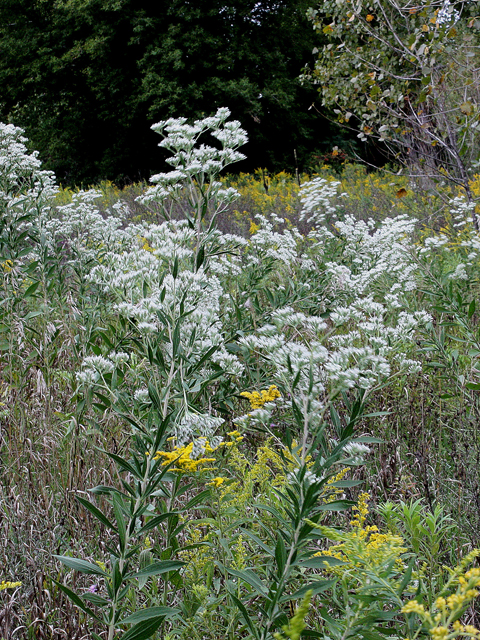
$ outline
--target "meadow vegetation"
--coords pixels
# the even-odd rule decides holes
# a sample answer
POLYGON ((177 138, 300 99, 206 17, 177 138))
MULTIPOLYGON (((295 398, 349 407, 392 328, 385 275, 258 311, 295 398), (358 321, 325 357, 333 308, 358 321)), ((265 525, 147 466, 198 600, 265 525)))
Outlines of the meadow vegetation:
MULTIPOLYGON (((311 175, 226 174, 226 168, 241 159, 246 134, 226 109, 190 124, 182 117, 154 124, 173 170, 153 176, 150 185, 135 184, 120 190, 108 182, 86 191, 57 188, 54 178, 27 149, 21 129, 0 124, 0 637, 7 639, 238 640, 431 638, 437 640, 480 637, 475 601, 480 592, 480 483, 480 373, 479 290, 480 238, 472 220, 480 208, 447 181, 431 193, 387 169, 375 173, 348 161, 336 167, 321 162, 311 175)), ((474 174, 469 187, 476 198, 480 197, 480 176, 474 174)))

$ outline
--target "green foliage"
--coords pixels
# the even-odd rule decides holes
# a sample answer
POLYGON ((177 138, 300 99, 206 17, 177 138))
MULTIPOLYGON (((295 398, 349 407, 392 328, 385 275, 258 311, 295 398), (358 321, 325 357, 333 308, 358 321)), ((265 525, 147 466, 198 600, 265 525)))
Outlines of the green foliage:
POLYGON ((308 613, 311 599, 313 594, 310 590, 305 596, 300 605, 296 610, 294 616, 289 621, 288 625, 283 626, 282 629, 283 633, 275 633, 273 637, 277 640, 283 640, 288 637, 291 640, 299 640, 301 634, 305 627, 305 618, 308 613))

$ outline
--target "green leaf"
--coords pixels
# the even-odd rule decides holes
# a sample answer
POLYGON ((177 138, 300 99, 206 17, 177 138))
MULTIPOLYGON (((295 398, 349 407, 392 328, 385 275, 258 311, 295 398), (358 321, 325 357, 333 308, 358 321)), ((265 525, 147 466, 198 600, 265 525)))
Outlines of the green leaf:
POLYGON ((84 560, 74 558, 67 556, 62 556, 54 555, 53 557, 61 562, 68 567, 77 571, 88 574, 100 575, 106 578, 109 574, 104 571, 97 565, 84 560))
POLYGON ((399 586, 397 592, 400 597, 402 596, 404 590, 410 581, 414 565, 415 565, 415 558, 412 558, 409 564, 404 576, 401 581, 399 586))
POLYGON ((243 603, 232 593, 229 594, 235 604, 238 608, 245 623, 253 637, 257 639, 259 638, 258 628, 254 625, 252 620, 243 603))
POLYGON ((211 491, 209 490, 204 490, 191 499, 185 506, 185 510, 188 510, 197 507, 203 500, 207 498, 211 495, 211 491))
POLYGON ((135 625, 128 631, 122 636, 122 640, 145 640, 151 637, 157 630, 161 624, 165 616, 160 617, 147 619, 142 621, 135 625))
POLYGON ((311 590, 314 596, 315 595, 326 590, 332 587, 336 584, 337 580, 321 580, 308 584, 304 586, 293 594, 286 594, 282 597, 280 601, 283 602, 300 598, 305 596, 307 592, 311 590))
POLYGON ((242 527, 241 530, 242 534, 243 534, 249 537, 256 542, 257 545, 265 551, 268 555, 273 556, 274 554, 273 548, 268 547, 262 540, 248 529, 246 529, 242 527))
POLYGON ((29 286, 24 293, 24 297, 28 297, 34 294, 38 288, 40 284, 40 281, 36 281, 29 286))
POLYGON ((117 533, 117 530, 113 524, 108 519, 96 506, 86 499, 78 496, 76 496, 77 501, 79 502, 89 511, 101 522, 108 528, 113 531, 117 533))
POLYGON ((71 590, 67 587, 56 580, 52 578, 52 580, 68 597, 77 607, 99 622, 103 623, 103 620, 96 615, 90 608, 86 606, 81 598, 71 590))
POLYGON ((112 493, 112 499, 113 507, 115 518, 117 522, 118 528, 117 528, 119 540, 120 548, 122 551, 125 550, 126 540, 126 525, 124 512, 123 507, 124 507, 122 495, 118 493, 112 493))
POLYGON ((87 601, 97 606, 101 607, 105 607, 111 604, 110 600, 102 597, 95 593, 87 592, 83 593, 81 597, 83 601, 87 601))
POLYGON ((342 511, 347 509, 355 505, 355 502, 348 500, 339 500, 328 503, 319 505, 315 508, 315 511, 342 511))
POLYGON ((259 577, 258 577, 252 569, 238 570, 232 569, 227 567, 227 571, 232 575, 242 580, 254 588, 257 593, 262 596, 266 596, 268 592, 267 588, 259 577))
POLYGON ((280 533, 277 540, 277 544, 275 548, 275 558, 277 566, 277 571, 280 576, 283 572, 286 562, 287 558, 287 553, 284 541, 280 533))
POLYGON ((155 562, 140 570, 134 574, 128 576, 128 579, 133 579, 155 575, 158 575, 166 573, 170 571, 175 571, 185 566, 185 562, 180 561, 164 560, 166 561, 155 562))
POLYGON ((301 562, 298 566, 314 569, 324 569, 333 566, 339 566, 347 564, 347 563, 337 558, 332 556, 316 556, 301 562))
POLYGON ((174 260, 173 268, 172 269, 172 273, 173 279, 176 279, 178 275, 179 268, 179 264, 178 257, 177 255, 174 260))
POLYGON ((136 612, 130 615, 117 623, 117 626, 121 624, 136 624, 141 621, 153 618, 157 618, 161 617, 163 618, 179 613, 180 610, 176 608, 164 606, 157 606, 144 609, 136 612))
POLYGON ((196 269, 195 269, 197 272, 204 262, 205 256, 205 250, 203 244, 199 249, 196 259, 196 269))
POLYGON ((137 532, 137 536, 140 536, 149 531, 155 528, 164 521, 169 518, 173 515, 177 514, 177 512, 169 512, 167 513, 161 514, 153 517, 137 532))
POLYGON ((111 452, 103 451, 119 465, 121 469, 130 473, 136 478, 138 478, 138 473, 136 469, 126 460, 120 456, 111 452))
POLYGON ((349 488, 357 486, 361 484, 363 484, 364 480, 341 480, 335 482, 328 486, 330 486, 336 488, 349 488))

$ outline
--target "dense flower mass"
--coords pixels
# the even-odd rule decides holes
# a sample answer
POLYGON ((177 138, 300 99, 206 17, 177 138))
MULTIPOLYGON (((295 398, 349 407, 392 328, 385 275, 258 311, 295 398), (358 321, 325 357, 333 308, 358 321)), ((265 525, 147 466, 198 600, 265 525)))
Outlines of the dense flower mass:
POLYGON ((0 583, 0 591, 10 589, 14 589, 22 585, 22 581, 14 581, 16 582, 2 580, 0 583))
POLYGON ((252 409, 262 408, 267 402, 272 402, 276 399, 282 397, 279 391, 275 385, 271 385, 268 390, 262 390, 259 392, 256 391, 250 392, 243 391, 240 395, 246 397, 250 402, 252 409))
MULTIPOLYGON (((226 233, 216 223, 237 196, 239 182, 219 173, 242 156, 238 149, 247 139, 238 122, 228 122, 229 110, 220 108, 214 116, 190 123, 182 118, 156 123, 162 148, 171 152, 172 171, 157 174, 141 200, 148 205, 141 217, 123 204, 100 208, 101 192, 79 191, 56 203, 53 176, 41 171, 36 155, 27 152, 20 130, 0 126, 0 248, 0 349, 2 356, 0 419, 9 426, 25 411, 19 396, 27 388, 34 399, 34 423, 48 424, 69 464, 68 487, 79 470, 69 463, 81 445, 96 443, 83 454, 105 456, 99 441, 116 443, 107 465, 99 465, 100 483, 79 500, 109 539, 105 561, 56 556, 69 569, 96 577, 79 595, 63 590, 86 615, 93 615, 103 637, 159 635, 177 640, 242 636, 268 640, 282 627, 287 637, 300 636, 308 609, 308 597, 290 625, 284 625, 289 603, 315 590, 317 635, 340 638, 429 636, 434 640, 480 636, 463 612, 480 593, 480 569, 466 569, 478 554, 470 554, 449 579, 440 562, 428 573, 453 527, 453 520, 436 504, 431 513, 419 498, 418 480, 397 463, 400 452, 382 448, 392 459, 374 479, 372 497, 357 487, 376 465, 376 445, 393 424, 408 422, 410 443, 417 425, 417 407, 436 426, 430 441, 445 449, 447 417, 468 409, 468 447, 478 406, 480 378, 476 271, 480 261, 480 239, 471 221, 474 206, 455 193, 440 231, 420 227, 397 196, 384 216, 356 215, 345 180, 305 176, 283 191, 296 202, 272 213, 267 176, 263 175, 262 206, 250 211, 229 210, 235 225, 226 233), (389 490, 411 502, 377 504, 375 522, 368 506, 389 490), (445 384, 449 388, 435 407, 424 408, 423 384, 432 395, 445 384), (224 612, 230 622, 228 634, 222 626, 224 612), (442 375, 429 378, 430 369, 441 369, 442 375)), ((434 500, 443 490, 427 463, 425 485, 434 500)), ((18 588, 21 582, 1 581, 0 591, 18 588)), ((11 601, 22 596, 21 590, 4 595, 11 601)))
POLYGON ((465 612, 468 606, 480 593, 480 568, 476 567, 465 571, 465 566, 480 554, 480 550, 474 550, 463 559, 461 565, 453 571, 449 581, 442 591, 442 595, 436 598, 431 609, 415 599, 408 602, 402 607, 402 612, 406 614, 417 614, 433 640, 452 639, 459 637, 480 638, 480 630, 470 624, 462 624, 460 618, 465 612), (447 595, 448 591, 456 586, 456 591, 447 595))
POLYGON ((167 465, 173 463, 172 471, 178 471, 184 473, 189 473, 197 471, 202 466, 211 462, 215 462, 215 458, 195 457, 195 454, 200 455, 204 452, 212 452, 215 450, 209 445, 208 441, 204 440, 195 447, 195 443, 191 442, 186 447, 176 447, 171 451, 157 451, 153 458, 154 460, 163 459, 162 465, 167 465))

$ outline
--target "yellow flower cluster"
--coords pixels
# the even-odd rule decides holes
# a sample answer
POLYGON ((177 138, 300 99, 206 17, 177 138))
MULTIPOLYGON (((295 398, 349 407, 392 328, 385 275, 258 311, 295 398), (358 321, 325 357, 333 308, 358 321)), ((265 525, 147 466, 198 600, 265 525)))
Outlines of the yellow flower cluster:
POLYGON ((5 581, 2 580, 0 583, 0 591, 8 589, 13 589, 18 587, 21 586, 22 582, 18 581, 17 582, 5 581))
POLYGON ((250 235, 254 235, 260 228, 260 225, 256 224, 251 218, 249 218, 250 222, 250 226, 249 231, 250 235))
MULTIPOLYGON (((248 505, 259 495, 266 496, 275 503, 275 507, 282 510, 282 504, 274 490, 284 487, 287 481, 287 474, 294 471, 298 465, 298 461, 294 455, 299 446, 293 441, 291 450, 284 448, 278 452, 269 438, 263 446, 257 448, 254 459, 246 456, 237 449, 233 450, 228 462, 234 474, 240 480, 235 480, 220 488, 222 504, 226 509, 234 508, 237 512, 248 509, 248 505)), ((262 512, 262 519, 268 520, 271 516, 266 512, 262 512)), ((307 466, 312 466, 311 458, 309 455, 306 460, 307 466)))
POLYGON ((200 527, 195 522, 191 525, 186 527, 186 531, 189 535, 187 542, 188 549, 179 552, 179 558, 187 563, 184 574, 184 578, 192 584, 204 584, 209 571, 213 570, 215 558, 212 550, 211 539, 211 525, 206 523, 200 527))
POLYGON ((222 442, 220 446, 231 447, 240 442, 244 439, 244 435, 243 437, 238 430, 233 430, 235 431, 229 432, 227 435, 233 440, 225 442, 222 442))
POLYGON ((416 613, 419 615, 423 615, 425 612, 424 606, 417 601, 413 600, 407 603, 406 603, 402 609, 403 614, 404 613, 416 613))
POLYGON ((323 502, 326 504, 330 503, 338 499, 343 493, 343 489, 332 486, 337 482, 342 481, 349 470, 348 466, 334 476, 331 477, 327 482, 322 491, 322 495, 327 494, 323 499, 323 502))
POLYGON ((325 526, 317 526, 327 539, 338 543, 325 550, 319 551, 313 555, 318 556, 331 556, 339 559, 347 564, 329 569, 334 573, 352 570, 356 572, 357 577, 361 576, 362 570, 371 570, 386 566, 394 560, 394 566, 399 570, 403 570, 403 562, 400 556, 408 550, 404 547, 404 539, 389 532, 384 534, 380 533, 377 526, 365 526, 366 519, 368 514, 368 501, 370 497, 368 493, 361 493, 357 503, 352 509, 357 512, 354 518, 351 522, 352 530, 348 532, 341 531, 325 526))
POLYGON ((147 238, 140 236, 138 236, 138 237, 142 244, 142 249, 149 252, 153 253, 155 249, 150 246, 147 238))
POLYGON ((242 534, 240 534, 237 539, 237 543, 233 549, 234 559, 234 565, 237 570, 243 570, 248 566, 248 562, 250 558, 250 553, 244 542, 242 534))
POLYGON ((2 263, 3 270, 8 273, 9 272, 11 272, 13 267, 13 263, 12 260, 8 259, 6 261, 2 263))
POLYGON ((480 638, 480 630, 471 625, 463 625, 458 619, 473 599, 480 595, 480 568, 473 568, 464 572, 467 563, 471 562, 480 554, 480 550, 475 550, 463 559, 459 567, 452 571, 451 577, 443 589, 443 593, 456 584, 457 588, 455 592, 445 596, 437 597, 431 610, 426 609, 424 605, 415 600, 406 603, 402 609, 402 613, 415 613, 420 619, 423 627, 427 626, 428 632, 433 640, 453 640, 458 637, 465 637, 480 638))
POLYGON ((271 385, 268 390, 261 390, 260 394, 258 391, 248 392, 241 392, 240 395, 247 398, 250 402, 251 408, 255 409, 263 407, 267 402, 272 402, 276 399, 282 397, 278 389, 275 385, 271 385))
MULTIPOLYGON (((185 473, 191 473, 197 471, 199 467, 211 462, 215 462, 215 458, 211 458, 203 457, 195 459, 191 457, 193 450, 193 443, 190 443, 183 447, 176 447, 171 451, 157 451, 153 459, 156 460, 163 458, 162 467, 171 463, 174 463, 177 465, 170 470, 185 473)), ((206 443, 205 450, 207 453, 215 451, 206 443)))
MULTIPOLYGON (((239 222, 251 215, 252 211, 267 215, 273 210, 281 217, 293 214, 298 201, 299 186, 297 176, 284 172, 268 176, 266 171, 259 169, 252 174, 242 173, 236 176, 228 175, 221 179, 225 186, 232 187, 238 190, 241 195, 241 202, 247 210, 235 212, 239 222)), ((299 178, 301 183, 308 181, 310 177, 306 174, 302 174, 299 178)))
POLYGON ((217 488, 221 486, 222 484, 228 480, 228 478, 222 477, 216 477, 211 480, 211 481, 206 484, 215 488, 217 488))
POLYGON ((370 499, 370 495, 364 491, 358 498, 358 504, 352 507, 352 511, 356 511, 355 518, 349 523, 355 528, 362 529, 369 511, 368 506, 368 500, 370 499))
MULTIPOLYGON (((156 460, 163 459, 162 466, 165 466, 171 463, 175 463, 175 466, 171 468, 172 471, 184 473, 190 473, 198 471, 204 465, 217 461, 212 457, 206 457, 192 458, 194 443, 192 442, 187 445, 182 447, 175 447, 170 451, 157 451, 152 459, 156 460)), ((238 430, 227 433, 231 440, 225 442, 221 442, 217 447, 212 447, 207 440, 203 448, 204 453, 211 454, 221 447, 232 447, 242 441, 244 438, 238 430)), ((209 484, 216 487, 220 487, 227 479, 218 477, 212 480, 209 484)), ((169 438, 170 441, 176 438, 169 438)), ((147 451, 146 455, 151 454, 147 451)))

